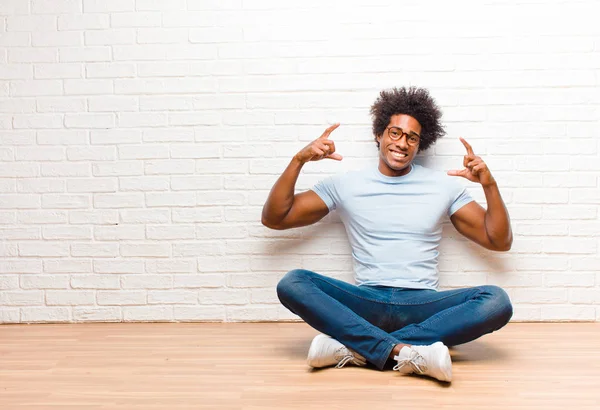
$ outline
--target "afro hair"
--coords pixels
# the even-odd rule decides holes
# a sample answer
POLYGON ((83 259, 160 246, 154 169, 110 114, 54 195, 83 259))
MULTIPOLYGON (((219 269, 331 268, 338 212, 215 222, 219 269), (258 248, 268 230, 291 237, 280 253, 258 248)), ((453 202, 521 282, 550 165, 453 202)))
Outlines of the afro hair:
POLYGON ((373 124, 372 128, 378 148, 379 144, 377 137, 382 135, 389 124, 392 116, 399 114, 405 114, 411 116, 417 120, 422 127, 419 147, 419 151, 425 151, 441 137, 445 135, 445 131, 440 122, 442 116, 442 112, 434 100, 426 89, 414 87, 407 88, 403 87, 381 91, 379 96, 371 107, 370 112, 373 120, 373 124))

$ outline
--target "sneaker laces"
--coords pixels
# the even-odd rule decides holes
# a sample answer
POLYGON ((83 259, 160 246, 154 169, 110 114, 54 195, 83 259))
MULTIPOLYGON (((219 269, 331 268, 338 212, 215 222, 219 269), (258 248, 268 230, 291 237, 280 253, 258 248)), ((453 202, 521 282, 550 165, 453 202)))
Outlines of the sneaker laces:
POLYGON ((424 374, 427 370, 427 365, 425 360, 415 349, 410 349, 410 356, 400 359, 398 355, 395 358, 399 363, 392 369, 397 371, 408 365, 413 369, 413 371, 419 374, 424 374))
POLYGON ((335 350, 335 359, 339 361, 335 368, 343 368, 346 364, 350 362, 358 366, 363 365, 354 355, 350 350, 343 346, 335 350))

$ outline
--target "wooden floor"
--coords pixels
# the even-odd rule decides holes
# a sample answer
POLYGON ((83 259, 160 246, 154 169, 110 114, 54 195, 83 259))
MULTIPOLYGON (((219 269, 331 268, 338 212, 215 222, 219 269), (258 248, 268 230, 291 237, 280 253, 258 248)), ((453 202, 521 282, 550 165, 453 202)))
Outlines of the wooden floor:
POLYGON ((115 323, 111 324, 0 325, 0 409, 179 409, 430 409, 600 409, 600 323, 511 324, 500 331, 471 343, 452 349, 454 381, 449 385, 427 378, 401 375, 396 372, 353 367, 312 371, 305 364, 307 349, 316 331, 300 323, 186 324, 166 323, 115 323))

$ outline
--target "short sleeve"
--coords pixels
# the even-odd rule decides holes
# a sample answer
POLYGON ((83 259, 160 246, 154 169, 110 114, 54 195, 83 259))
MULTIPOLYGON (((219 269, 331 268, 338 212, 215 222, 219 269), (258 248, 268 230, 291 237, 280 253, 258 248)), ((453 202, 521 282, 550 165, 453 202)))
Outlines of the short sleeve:
POLYGON ((320 181, 314 185, 312 189, 324 202, 327 206, 330 211, 335 210, 340 200, 338 188, 339 176, 332 176, 320 181))
POLYGON ((465 187, 459 184, 456 184, 456 188, 453 190, 452 201, 449 208, 448 212, 448 216, 452 215, 461 208, 474 200, 465 187))

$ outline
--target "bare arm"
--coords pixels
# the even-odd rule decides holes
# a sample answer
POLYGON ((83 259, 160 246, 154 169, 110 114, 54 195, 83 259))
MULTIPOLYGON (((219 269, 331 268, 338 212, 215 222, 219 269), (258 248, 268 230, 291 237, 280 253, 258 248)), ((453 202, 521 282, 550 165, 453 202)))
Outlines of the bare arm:
POLYGON ((328 138, 330 133, 340 125, 336 124, 330 127, 316 140, 312 142, 295 155, 285 170, 276 182, 271 190, 266 202, 263 207, 262 216, 262 224, 270 228, 280 230, 309 225, 318 221, 328 214, 328 207, 314 191, 308 191, 295 195, 295 185, 300 172, 305 162, 316 161, 326 158, 341 160, 342 156, 335 152, 335 144, 328 138))
POLYGON ((495 180, 484 161, 473 153, 472 147, 461 137, 461 141, 467 150, 467 154, 464 158, 465 169, 458 171, 449 171, 448 175, 460 176, 481 184, 485 193, 487 204, 487 211, 474 201, 461 208, 451 216, 451 222, 460 233, 469 239, 488 249, 498 251, 506 251, 511 248, 513 239, 509 215, 495 180))

